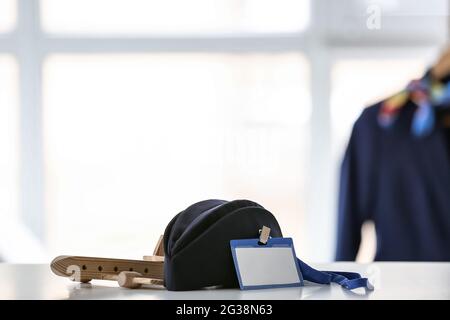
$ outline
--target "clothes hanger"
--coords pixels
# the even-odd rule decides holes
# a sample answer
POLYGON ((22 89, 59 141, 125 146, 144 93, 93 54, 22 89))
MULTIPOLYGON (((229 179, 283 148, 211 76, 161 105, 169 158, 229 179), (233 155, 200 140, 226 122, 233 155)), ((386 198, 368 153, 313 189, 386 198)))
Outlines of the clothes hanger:
POLYGON ((450 46, 445 49, 445 50, 441 55, 438 60, 431 69, 431 74, 433 78, 440 81, 445 80, 447 83, 450 79, 450 46))

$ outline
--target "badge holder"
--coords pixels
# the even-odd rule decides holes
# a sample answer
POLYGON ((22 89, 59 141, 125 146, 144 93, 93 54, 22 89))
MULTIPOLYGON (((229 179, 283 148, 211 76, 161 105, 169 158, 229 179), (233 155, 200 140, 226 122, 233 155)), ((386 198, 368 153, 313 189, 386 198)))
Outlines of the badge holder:
POLYGON ((260 232, 260 239, 254 239, 232 240, 230 242, 233 259, 237 276, 239 281, 239 285, 242 290, 287 287, 298 287, 303 285, 303 280, 299 265, 291 238, 270 238, 270 228, 264 226, 260 232))

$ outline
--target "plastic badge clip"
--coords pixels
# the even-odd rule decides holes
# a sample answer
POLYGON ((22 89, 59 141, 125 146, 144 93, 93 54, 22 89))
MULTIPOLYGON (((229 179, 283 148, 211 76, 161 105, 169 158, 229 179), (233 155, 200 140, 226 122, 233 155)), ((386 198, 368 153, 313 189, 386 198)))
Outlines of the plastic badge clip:
POLYGON ((263 226, 263 227, 260 231, 259 244, 266 245, 270 237, 270 233, 271 229, 265 226, 263 226))

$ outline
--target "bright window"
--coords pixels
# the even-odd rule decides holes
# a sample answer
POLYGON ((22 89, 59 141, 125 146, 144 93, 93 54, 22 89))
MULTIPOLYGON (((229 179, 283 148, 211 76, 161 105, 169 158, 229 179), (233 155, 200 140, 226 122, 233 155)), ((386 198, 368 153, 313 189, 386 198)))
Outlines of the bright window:
POLYGON ((46 60, 44 68, 44 109, 46 181, 46 202, 50 220, 51 252, 67 252, 98 255, 133 256, 151 252, 153 244, 174 215, 194 202, 210 198, 234 199, 245 198, 259 201, 276 212, 286 228, 287 234, 299 235, 304 208, 305 157, 309 141, 307 127, 310 109, 308 64, 301 54, 173 54, 99 55, 55 55, 46 60))
POLYGON ((17 10, 17 1, 15 0, 0 0, 0 33, 8 32, 12 30, 15 26, 16 22, 17 10))
POLYGON ((49 33, 95 35, 142 34, 224 34, 255 32, 269 33, 286 32, 296 32, 304 30, 309 22, 309 0, 175 0, 41 0, 42 28, 49 33))
POLYGON ((18 91, 18 73, 16 60, 11 56, 0 53, 0 178, 0 219, 4 219, 8 220, 17 219, 18 207, 18 151, 19 144, 18 91))
POLYGON ((134 257, 151 253, 155 242, 172 216, 193 202, 211 197, 227 199, 246 198, 258 201, 276 214, 285 235, 295 238, 298 255, 310 262, 328 261, 333 257, 336 208, 335 179, 352 124, 364 106, 394 92, 422 72, 427 61, 433 61, 447 37, 447 0, 418 1, 246 0, 0 0, 0 217, 0 261, 33 262, 46 261, 58 253, 134 257), (367 29, 368 6, 378 5, 382 13, 381 30, 367 29), (433 50, 431 60, 424 59, 421 50, 433 50))

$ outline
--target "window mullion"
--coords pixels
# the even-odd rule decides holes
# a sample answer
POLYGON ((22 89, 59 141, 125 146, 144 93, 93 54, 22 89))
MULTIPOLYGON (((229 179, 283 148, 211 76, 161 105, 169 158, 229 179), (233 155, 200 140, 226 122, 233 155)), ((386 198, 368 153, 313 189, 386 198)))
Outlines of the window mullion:
POLYGON ((38 43, 39 33, 39 1, 18 0, 18 23, 16 35, 17 46, 16 48, 19 67, 20 113, 19 117, 20 121, 19 127, 20 133, 20 202, 20 215, 24 225, 40 240, 44 240, 45 217, 44 212, 43 152, 42 129, 41 80, 41 68, 42 56, 40 52, 38 43))
POLYGON ((330 93, 331 89, 330 76, 331 62, 327 43, 324 22, 322 16, 327 8, 322 1, 312 1, 310 33, 308 39, 307 52, 311 67, 311 88, 312 110, 310 128, 310 150, 309 173, 307 185, 310 186, 308 196, 308 213, 306 222, 308 233, 306 237, 307 243, 313 243, 314 250, 306 253, 311 261, 330 261, 334 249, 331 245, 334 241, 335 197, 333 169, 331 158, 331 128, 330 105, 330 93))

